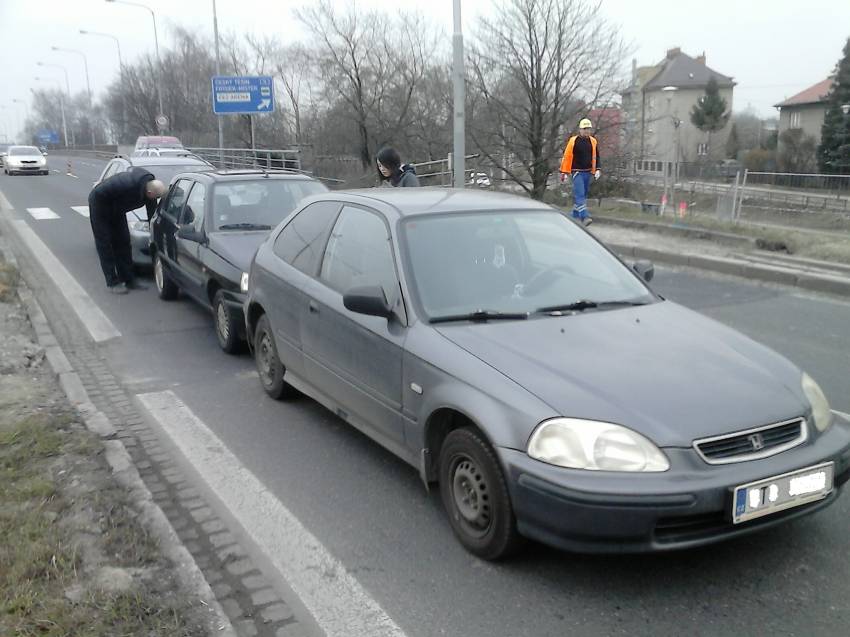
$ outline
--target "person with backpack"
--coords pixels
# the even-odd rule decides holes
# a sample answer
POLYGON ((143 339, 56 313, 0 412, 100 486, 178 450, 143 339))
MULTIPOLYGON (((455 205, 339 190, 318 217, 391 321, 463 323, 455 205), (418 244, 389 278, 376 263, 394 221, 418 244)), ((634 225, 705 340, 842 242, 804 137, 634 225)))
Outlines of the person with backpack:
POLYGON ((394 148, 388 147, 384 147, 378 152, 376 160, 380 185, 388 184, 393 187, 416 187, 420 186, 418 178, 412 165, 408 164, 402 164, 401 158, 399 154, 394 148))

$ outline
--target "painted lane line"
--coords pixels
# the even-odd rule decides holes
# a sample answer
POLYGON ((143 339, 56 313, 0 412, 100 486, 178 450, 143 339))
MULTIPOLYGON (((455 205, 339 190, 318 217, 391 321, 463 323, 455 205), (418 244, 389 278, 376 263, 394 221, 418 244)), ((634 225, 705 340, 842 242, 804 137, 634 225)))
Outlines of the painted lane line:
POLYGON ((120 332, 59 260, 24 220, 15 219, 11 221, 13 228, 30 251, 57 286, 88 331, 94 341, 101 342, 122 336, 120 332))
POLYGON ((45 220, 58 219, 61 217, 49 208, 40 207, 42 208, 26 208, 27 212, 36 220, 45 220))
POLYGON ((346 569, 298 519, 233 455, 221 441, 171 390, 136 395, 139 400, 157 421, 215 494, 220 498, 272 563, 281 573, 328 637, 348 637, 352 635, 368 635, 372 637, 403 637, 405 633, 346 569))
POLYGON ((70 173, 66 173, 66 176, 73 177, 71 178, 79 179, 79 177, 75 175, 70 173))
POLYGON ((89 207, 87 206, 71 206, 71 209, 84 217, 89 218, 90 214, 89 207))
POLYGON ((850 414, 837 410, 833 409, 832 411, 836 414, 842 417, 848 421, 850 421, 850 414))

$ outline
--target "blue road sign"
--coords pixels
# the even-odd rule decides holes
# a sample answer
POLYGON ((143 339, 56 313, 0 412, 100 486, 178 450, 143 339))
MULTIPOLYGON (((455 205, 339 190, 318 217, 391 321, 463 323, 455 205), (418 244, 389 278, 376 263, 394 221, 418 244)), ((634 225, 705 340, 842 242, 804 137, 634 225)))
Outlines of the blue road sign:
POLYGON ((212 92, 213 110, 215 114, 247 114, 268 113, 274 111, 274 87, 273 78, 269 76, 213 76, 212 81, 212 92))
POLYGON ((59 136, 58 132, 46 129, 42 129, 36 133, 36 137, 40 143, 45 144, 59 144, 59 136))

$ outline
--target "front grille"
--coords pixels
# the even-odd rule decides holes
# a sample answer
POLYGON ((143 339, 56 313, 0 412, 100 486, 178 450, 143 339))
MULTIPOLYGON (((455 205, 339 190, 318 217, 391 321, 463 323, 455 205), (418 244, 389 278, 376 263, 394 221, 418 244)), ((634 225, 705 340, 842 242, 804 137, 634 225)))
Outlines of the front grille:
POLYGON ((33 165, 37 164, 37 161, 35 160, 22 160, 21 163, 24 164, 29 165, 33 165))
POLYGON ((723 464, 758 459, 774 455, 798 445, 807 439, 807 427, 805 419, 796 419, 749 430, 694 441, 693 445, 703 460, 710 464, 723 464))

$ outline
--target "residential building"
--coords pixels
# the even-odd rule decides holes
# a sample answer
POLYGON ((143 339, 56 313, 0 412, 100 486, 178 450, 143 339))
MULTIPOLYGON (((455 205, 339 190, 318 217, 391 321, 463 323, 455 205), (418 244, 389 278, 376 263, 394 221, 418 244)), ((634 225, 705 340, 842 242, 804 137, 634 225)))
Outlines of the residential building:
POLYGON ((668 50, 664 59, 656 65, 639 67, 634 60, 630 85, 621 91, 624 127, 623 135, 639 170, 662 171, 664 165, 672 163, 678 147, 678 161, 693 162, 703 159, 721 159, 731 125, 709 136, 696 128, 690 121, 691 109, 705 93, 709 79, 713 77, 718 85, 720 96, 726 101, 730 114, 732 110, 734 82, 732 78, 707 67, 705 53, 693 58, 677 47, 668 50))
POLYGON ((781 102, 774 105, 779 111, 779 122, 778 131, 780 136, 784 131, 794 129, 802 129, 804 135, 814 137, 817 143, 820 144, 822 127, 826 113, 828 96, 834 79, 829 77, 781 102))

